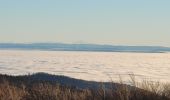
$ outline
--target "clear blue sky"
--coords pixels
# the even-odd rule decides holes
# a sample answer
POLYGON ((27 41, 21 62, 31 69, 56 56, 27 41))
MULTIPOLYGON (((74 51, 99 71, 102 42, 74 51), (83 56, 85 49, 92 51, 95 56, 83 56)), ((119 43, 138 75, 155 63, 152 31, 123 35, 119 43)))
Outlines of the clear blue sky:
POLYGON ((17 42, 21 43, 30 42, 53 42, 76 43, 93 43, 102 44, 125 45, 151 45, 170 46, 170 0, 0 0, 0 42, 17 42))

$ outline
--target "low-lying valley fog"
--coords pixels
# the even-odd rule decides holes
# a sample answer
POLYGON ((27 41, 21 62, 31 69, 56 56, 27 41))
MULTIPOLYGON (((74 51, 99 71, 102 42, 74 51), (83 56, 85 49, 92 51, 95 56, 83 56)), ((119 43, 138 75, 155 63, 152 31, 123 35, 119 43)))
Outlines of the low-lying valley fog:
POLYGON ((16 50, 0 50, 0 73, 5 74, 20 75, 38 72, 44 72, 59 75, 63 75, 67 76, 86 80, 103 81, 110 81, 111 79, 114 81, 119 80, 119 76, 121 76, 123 80, 128 81, 129 79, 129 74, 135 74, 136 78, 136 79, 145 80, 145 79, 150 80, 155 80, 165 82, 170 82, 170 53, 130 53, 108 52, 88 52, 66 51, 46 51, 16 50))

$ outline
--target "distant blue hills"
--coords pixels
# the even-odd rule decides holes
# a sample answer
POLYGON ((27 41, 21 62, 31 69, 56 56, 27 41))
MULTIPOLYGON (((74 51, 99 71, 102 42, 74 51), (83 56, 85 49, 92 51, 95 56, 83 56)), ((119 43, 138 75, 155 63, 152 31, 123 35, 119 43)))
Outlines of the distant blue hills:
POLYGON ((57 51, 96 51, 100 52, 98 51, 105 52, 142 52, 155 53, 168 52, 170 51, 170 47, 154 46, 122 46, 106 45, 90 44, 73 44, 57 43, 32 43, 28 44, 18 43, 0 43, 0 47, 1 51, 3 49, 14 50, 12 49, 17 50, 15 49, 20 50, 40 50, 57 51))

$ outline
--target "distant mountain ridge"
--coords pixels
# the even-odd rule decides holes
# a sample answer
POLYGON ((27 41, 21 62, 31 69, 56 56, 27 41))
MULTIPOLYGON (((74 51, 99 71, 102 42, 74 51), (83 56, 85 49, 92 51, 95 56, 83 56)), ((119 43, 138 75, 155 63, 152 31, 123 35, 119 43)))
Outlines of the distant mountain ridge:
POLYGON ((73 44, 57 43, 32 43, 28 44, 16 43, 0 43, 0 49, 11 49, 28 50, 41 50, 58 51, 93 51, 110 52, 148 52, 152 53, 163 52, 168 52, 170 51, 170 47, 154 46, 121 46, 107 45, 91 44, 73 44))

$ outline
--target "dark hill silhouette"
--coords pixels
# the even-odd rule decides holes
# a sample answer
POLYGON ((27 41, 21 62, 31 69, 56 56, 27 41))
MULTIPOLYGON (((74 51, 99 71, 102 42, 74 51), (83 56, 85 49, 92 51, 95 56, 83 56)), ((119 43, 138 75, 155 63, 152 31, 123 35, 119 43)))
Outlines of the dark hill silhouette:
POLYGON ((106 82, 102 84, 100 82, 88 81, 81 80, 63 76, 52 75, 44 73, 37 73, 32 75, 14 76, 4 75, 0 74, 0 100, 170 100, 169 97, 169 91, 155 92, 155 88, 156 90, 158 88, 154 86, 152 91, 145 90, 141 88, 129 86, 124 84, 113 83, 106 82))
POLYGON ((0 79, 1 83, 4 79, 6 79, 11 83, 16 83, 14 84, 19 85, 24 82, 24 84, 30 85, 36 83, 40 83, 44 82, 52 84, 60 84, 64 86, 77 87, 75 88, 86 89, 84 88, 96 89, 101 87, 101 85, 104 85, 106 89, 107 88, 114 88, 114 86, 118 86, 121 85, 117 83, 105 82, 100 83, 102 82, 88 81, 87 81, 79 79, 76 79, 64 76, 53 75, 45 73, 37 73, 35 74, 29 75, 17 76, 1 75, 0 74, 0 79))

